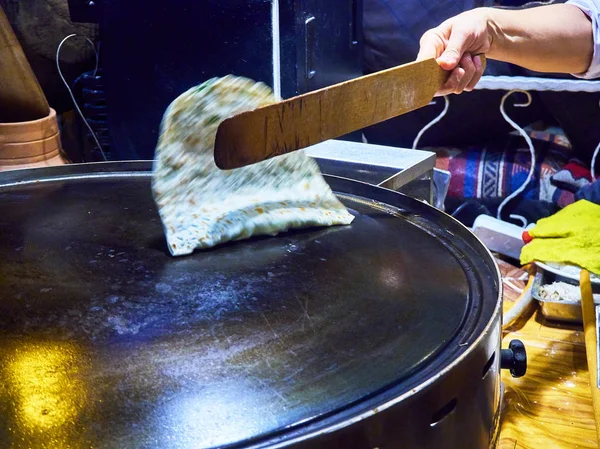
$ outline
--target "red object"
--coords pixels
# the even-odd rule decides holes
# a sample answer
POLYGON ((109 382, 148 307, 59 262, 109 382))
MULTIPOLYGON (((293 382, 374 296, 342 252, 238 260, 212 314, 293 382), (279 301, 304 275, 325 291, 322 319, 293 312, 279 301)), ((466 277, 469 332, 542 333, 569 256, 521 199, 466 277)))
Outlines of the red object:
POLYGON ((576 162, 570 161, 562 170, 568 170, 574 180, 578 180, 583 178, 591 182, 593 181, 590 170, 589 170, 580 164, 576 162))
POLYGON ((527 244, 530 243, 533 239, 533 238, 529 233, 528 231, 524 231, 522 234, 522 239, 526 245, 527 244))

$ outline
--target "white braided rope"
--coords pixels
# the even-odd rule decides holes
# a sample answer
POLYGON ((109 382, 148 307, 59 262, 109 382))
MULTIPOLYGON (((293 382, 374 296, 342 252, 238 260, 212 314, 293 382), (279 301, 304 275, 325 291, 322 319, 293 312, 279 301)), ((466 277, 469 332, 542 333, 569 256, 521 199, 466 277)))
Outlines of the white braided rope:
POLYGON ((500 106, 500 111, 503 117, 525 140, 529 149, 531 157, 531 166, 527 177, 524 183, 516 190, 502 201, 502 202, 498 208, 497 214, 497 218, 501 220, 501 213, 503 208, 514 198, 524 191, 534 175, 536 158, 535 155, 535 150, 530 136, 515 122, 508 116, 504 108, 505 102, 510 95, 517 92, 521 92, 528 96, 528 102, 524 104, 516 104, 515 107, 526 107, 531 104, 532 98, 530 93, 519 89, 515 89, 506 93, 503 97, 500 106))
POLYGON ((441 113, 430 122, 423 127, 419 132, 413 142, 412 149, 417 149, 420 140, 426 131, 436 124, 441 121, 441 120, 447 113, 449 109, 450 102, 448 96, 443 97, 445 103, 444 107, 441 113))
POLYGON ((544 78, 517 76, 483 76, 474 88, 477 90, 499 90, 546 91, 569 92, 588 92, 586 93, 600 92, 600 81, 596 81, 572 79, 564 79, 544 78))

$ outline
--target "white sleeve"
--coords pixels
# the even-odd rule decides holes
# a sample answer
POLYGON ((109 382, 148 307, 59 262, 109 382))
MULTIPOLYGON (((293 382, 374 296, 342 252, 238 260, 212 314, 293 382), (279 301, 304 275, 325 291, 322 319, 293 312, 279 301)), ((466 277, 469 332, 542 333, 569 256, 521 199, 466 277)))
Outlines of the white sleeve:
POLYGON ((581 78, 590 79, 600 77, 600 0, 570 0, 566 3, 571 4, 580 8, 583 12, 589 16, 592 21, 594 45, 594 51, 592 61, 588 70, 584 73, 573 75, 581 78))

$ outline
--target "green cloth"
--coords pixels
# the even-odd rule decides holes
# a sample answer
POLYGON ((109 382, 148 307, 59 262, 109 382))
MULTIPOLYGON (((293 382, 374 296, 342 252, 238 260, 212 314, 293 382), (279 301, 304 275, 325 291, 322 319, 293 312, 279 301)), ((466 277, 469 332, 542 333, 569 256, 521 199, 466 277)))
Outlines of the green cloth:
POLYGON ((553 216, 539 220, 535 227, 528 231, 533 240, 524 246, 521 252, 521 263, 526 264, 534 261, 545 262, 551 262, 575 265, 600 275, 600 206, 585 200, 581 200, 568 206, 553 216))

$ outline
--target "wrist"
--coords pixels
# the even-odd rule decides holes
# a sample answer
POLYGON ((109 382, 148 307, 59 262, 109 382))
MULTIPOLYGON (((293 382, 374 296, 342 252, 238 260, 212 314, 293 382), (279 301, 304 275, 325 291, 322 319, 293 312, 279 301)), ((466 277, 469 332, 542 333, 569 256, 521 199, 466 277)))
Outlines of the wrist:
POLYGON ((502 60, 506 41, 506 37, 501 26, 501 17, 503 11, 495 8, 480 8, 482 9, 481 13, 486 27, 489 49, 486 56, 492 59, 502 60))

